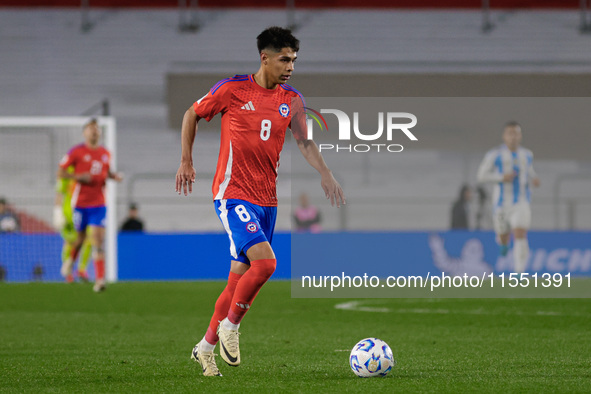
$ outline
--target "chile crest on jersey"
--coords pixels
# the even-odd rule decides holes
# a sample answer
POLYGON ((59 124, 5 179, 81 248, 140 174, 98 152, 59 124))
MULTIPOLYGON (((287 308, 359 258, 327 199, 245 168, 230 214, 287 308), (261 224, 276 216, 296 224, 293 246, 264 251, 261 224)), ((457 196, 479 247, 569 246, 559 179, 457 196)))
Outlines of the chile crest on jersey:
POLYGON ((282 117, 288 117, 290 112, 290 109, 288 105, 289 104, 283 103, 279 106, 279 112, 282 117))

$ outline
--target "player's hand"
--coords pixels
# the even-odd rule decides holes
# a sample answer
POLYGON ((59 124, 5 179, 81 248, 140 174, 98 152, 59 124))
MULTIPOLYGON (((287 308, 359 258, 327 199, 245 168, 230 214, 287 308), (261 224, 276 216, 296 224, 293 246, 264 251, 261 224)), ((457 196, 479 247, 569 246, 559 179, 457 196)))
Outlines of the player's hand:
POLYGON ((540 179, 536 177, 532 179, 532 185, 535 187, 539 187, 540 185, 540 179))
POLYGON ((92 175, 89 173, 83 173, 75 176, 75 180, 80 183, 87 184, 91 183, 92 179, 92 175))
POLYGON ((118 172, 111 174, 111 179, 115 180, 117 182, 121 182, 123 179, 123 174, 118 172))
POLYGON ((514 172, 510 172, 512 173, 504 174, 503 177, 503 181, 504 183, 508 183, 513 182, 514 178, 516 177, 516 173, 514 172))
POLYGON ((346 204, 346 199, 343 191, 340 185, 336 180, 332 174, 333 173, 329 171, 321 176, 321 185, 325 193, 326 198, 330 199, 332 207, 336 204, 338 208, 342 204, 346 204))
POLYGON ((182 162, 177 172, 176 176, 176 180, 175 191, 180 195, 183 191, 185 196, 192 193, 192 186, 195 181, 196 175, 195 170, 191 164, 186 162, 182 162))

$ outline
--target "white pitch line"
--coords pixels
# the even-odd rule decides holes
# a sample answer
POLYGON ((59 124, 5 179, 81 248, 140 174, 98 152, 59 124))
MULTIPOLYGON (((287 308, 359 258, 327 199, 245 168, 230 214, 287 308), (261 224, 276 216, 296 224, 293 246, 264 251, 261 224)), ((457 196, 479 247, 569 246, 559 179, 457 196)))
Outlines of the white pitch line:
POLYGON ((395 312, 402 313, 407 313, 426 314, 446 314, 450 313, 450 311, 446 309, 437 309, 414 308, 410 309, 401 309, 395 310, 395 312))
POLYGON ((561 312, 551 311, 538 311, 530 313, 525 313, 521 311, 489 311, 482 308, 470 310, 452 310, 439 308, 435 309, 427 308, 402 308, 396 309, 385 307, 380 307, 364 306, 369 302, 365 301, 351 301, 342 303, 334 305, 335 309, 351 311, 386 313, 417 314, 451 314, 488 315, 513 315, 558 316, 589 316, 589 314, 579 313, 574 313, 566 314, 561 312))
POLYGON ((391 309, 386 307, 368 307, 360 306, 361 302, 359 301, 351 301, 351 302, 334 305, 336 309, 351 310, 357 311, 372 312, 387 313, 391 311, 391 309))
POLYGON ((547 311, 537 311, 537 315, 555 316, 560 316, 563 314, 559 312, 547 311))

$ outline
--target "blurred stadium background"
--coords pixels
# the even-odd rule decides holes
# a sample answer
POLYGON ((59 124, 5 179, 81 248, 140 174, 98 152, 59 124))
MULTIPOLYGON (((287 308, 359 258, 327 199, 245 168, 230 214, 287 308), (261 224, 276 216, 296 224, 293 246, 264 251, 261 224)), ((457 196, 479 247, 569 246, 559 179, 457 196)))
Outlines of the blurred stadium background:
MULTIPOLYGON (((117 169, 125 173, 125 181, 117 187, 117 227, 124 220, 129 202, 137 202, 148 234, 119 236, 119 277, 125 279, 224 278, 227 267, 221 264, 219 272, 171 269, 167 253, 188 239, 206 245, 226 241, 210 200, 210 187, 219 147, 219 120, 200 124, 194 155, 199 179, 192 197, 178 197, 174 192, 174 178, 180 157, 180 124, 183 112, 221 78, 258 69, 255 36, 264 28, 275 24, 293 27, 302 45, 291 85, 310 97, 589 97, 591 93, 591 18, 586 1, 491 0, 403 1, 344 1, 131 1, 20 1, 0 0, 0 117, 113 116, 117 123, 117 169), (160 256, 147 247, 157 244, 160 256)), ((313 204, 321 207, 324 231, 445 232, 449 227, 451 206, 464 182, 476 187, 476 169, 485 152, 499 143, 502 126, 507 119, 485 124, 479 130, 437 129, 397 157, 370 154, 359 157, 340 156, 329 163, 338 179, 342 180, 350 203, 339 212, 327 206, 314 171, 294 169, 289 145, 283 152, 278 189, 280 208, 277 229, 287 234, 292 228, 291 210, 301 192, 307 192, 313 204)), ((575 272, 588 275, 591 271, 591 252, 584 240, 591 228, 591 170, 588 124, 572 125, 569 130, 546 129, 531 119, 524 124, 524 145, 535 152, 535 166, 543 184, 533 196, 533 230, 553 231, 558 240, 565 231, 577 232, 582 243, 569 246, 568 254, 555 257, 565 271, 578 250, 575 272)), ((20 216, 23 233, 50 233, 54 176, 60 156, 76 141, 77 130, 55 131, 56 135, 70 134, 69 141, 50 146, 45 138, 0 127, 0 194, 20 216)), ((22 281, 45 254, 55 253, 42 243, 33 258, 19 255, 16 239, 3 234, 2 259, 23 264, 22 281)), ((450 247, 458 252, 470 237, 494 243, 492 233, 467 234, 450 247)), ((57 258, 44 263, 46 280, 59 280, 57 258)), ((473 198, 472 227, 478 199, 473 198)), ((277 241, 288 250, 289 238, 277 241)), ((481 230, 491 230, 491 223, 484 221, 481 230)), ((201 260, 223 256, 207 253, 201 260)), ((277 276, 289 277, 289 268, 277 276)), ((556 250, 566 248, 557 241, 556 250)))

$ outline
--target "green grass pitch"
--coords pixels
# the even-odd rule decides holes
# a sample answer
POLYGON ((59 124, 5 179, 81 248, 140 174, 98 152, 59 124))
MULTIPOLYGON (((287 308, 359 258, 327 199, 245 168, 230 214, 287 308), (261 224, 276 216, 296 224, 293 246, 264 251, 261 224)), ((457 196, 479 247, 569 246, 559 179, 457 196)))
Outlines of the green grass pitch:
POLYGON ((264 287, 241 327, 242 366, 231 368, 217 357, 223 377, 202 377, 199 365, 190 360, 191 349, 204 333, 216 298, 224 286, 222 282, 117 283, 102 294, 93 294, 89 285, 43 284, 0 284, 0 391, 15 392, 260 392, 537 392, 591 392, 591 302, 587 299, 376 299, 357 300, 321 299, 291 299, 289 282, 273 281, 264 287), (360 379, 353 374, 348 365, 349 351, 358 340, 370 336, 381 338, 391 346, 398 364, 386 378, 360 379), (338 309, 334 305, 346 303, 358 310, 338 309))

